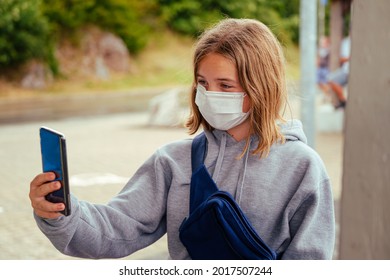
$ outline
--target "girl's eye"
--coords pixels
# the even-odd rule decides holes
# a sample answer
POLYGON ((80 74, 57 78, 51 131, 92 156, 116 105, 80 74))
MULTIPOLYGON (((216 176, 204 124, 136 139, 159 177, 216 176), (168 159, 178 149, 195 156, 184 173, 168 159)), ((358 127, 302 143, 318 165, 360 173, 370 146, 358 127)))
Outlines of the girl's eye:
POLYGON ((227 89, 231 89, 233 87, 231 85, 225 84, 221 84, 221 88, 227 90, 227 89))
POLYGON ((204 86, 208 83, 204 80, 198 80, 197 83, 203 86, 204 86))

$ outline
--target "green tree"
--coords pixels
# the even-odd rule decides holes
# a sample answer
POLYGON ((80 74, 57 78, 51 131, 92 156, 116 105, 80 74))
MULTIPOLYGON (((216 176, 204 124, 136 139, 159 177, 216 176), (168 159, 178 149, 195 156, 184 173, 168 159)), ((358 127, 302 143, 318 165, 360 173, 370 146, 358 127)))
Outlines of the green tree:
POLYGON ((43 10, 45 15, 49 21, 53 28, 53 35, 59 35, 65 31, 73 32, 83 26, 88 20, 89 13, 95 4, 95 0, 44 0, 43 10))
POLYGON ((160 6, 162 19, 169 27, 178 32, 191 35, 198 35, 201 30, 225 17, 240 18, 254 18, 263 22, 269 26, 281 40, 287 42, 293 40, 298 41, 295 35, 299 29, 299 0, 288 1, 288 0, 273 1, 259 0, 205 0, 201 1, 193 0, 157 0, 160 6))
POLYGON ((122 38, 130 51, 130 52, 135 53, 139 52, 146 44, 152 28, 146 18, 149 13, 153 13, 154 1, 148 0, 141 1, 137 0, 96 0, 95 6, 91 11, 90 17, 91 23, 114 32, 122 38))
POLYGON ((41 0, 0 0, 0 69, 5 69, 9 67, 19 65, 33 58, 48 61, 54 73, 56 68, 53 58, 53 50, 50 38, 50 30, 47 20, 42 16, 41 9, 41 0))

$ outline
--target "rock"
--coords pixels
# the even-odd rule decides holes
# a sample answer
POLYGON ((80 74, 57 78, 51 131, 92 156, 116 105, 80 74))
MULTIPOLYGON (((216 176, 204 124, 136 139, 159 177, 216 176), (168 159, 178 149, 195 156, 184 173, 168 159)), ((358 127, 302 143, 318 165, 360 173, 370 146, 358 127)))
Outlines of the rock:
POLYGON ((61 73, 68 77, 95 78, 107 80, 112 72, 125 74, 134 71, 134 67, 131 62, 132 60, 130 53, 129 53, 125 44, 121 38, 111 33, 103 31, 95 27, 89 27, 82 31, 83 35, 78 46, 68 41, 62 41, 57 50, 57 57, 59 61, 60 69, 61 73))
MULTIPOLYGON (((59 70, 60 74, 71 80, 96 78, 106 80, 110 78, 111 73, 125 74, 135 72, 135 66, 131 64, 132 58, 123 40, 119 37, 111 33, 103 31, 95 27, 89 27, 82 31, 83 35, 79 44, 72 43, 70 40, 65 39, 59 42, 55 55, 58 61, 59 70)), ((21 87, 29 89, 42 89, 48 86, 53 80, 53 76, 46 64, 35 60, 32 60, 23 67, 25 73, 20 80, 21 87)))
POLYGON ((155 97, 150 101, 149 106, 149 116, 148 125, 153 126, 173 127, 180 125, 183 121, 180 104, 179 95, 184 89, 178 88, 173 88, 155 97))
POLYGON ((52 81, 52 76, 45 65, 43 63, 35 61, 32 61, 26 65, 26 73, 21 80, 21 85, 23 88, 32 89, 41 89, 46 87, 48 83, 52 81))
POLYGON ((130 69, 129 57, 130 57, 128 50, 123 40, 116 36, 110 33, 103 33, 99 41, 99 56, 101 56, 106 66, 111 70, 118 72, 128 72, 130 69))
POLYGON ((109 78, 109 72, 102 58, 103 57, 96 57, 95 62, 96 72, 96 76, 101 79, 105 80, 109 78))

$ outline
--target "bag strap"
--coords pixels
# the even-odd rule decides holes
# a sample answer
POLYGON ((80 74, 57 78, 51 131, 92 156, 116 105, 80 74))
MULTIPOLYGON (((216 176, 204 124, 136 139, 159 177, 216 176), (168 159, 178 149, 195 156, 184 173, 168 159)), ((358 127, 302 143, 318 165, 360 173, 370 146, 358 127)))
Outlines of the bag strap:
POLYGON ((207 139, 203 131, 202 133, 197 136, 193 139, 191 150, 191 155, 192 173, 190 187, 190 213, 191 213, 212 194, 218 191, 218 188, 210 175, 207 170, 204 164, 204 160, 207 153, 207 139))
POLYGON ((191 150, 191 155, 192 173, 194 173, 203 163, 207 153, 207 140, 205 135, 203 131, 193 139, 191 150))

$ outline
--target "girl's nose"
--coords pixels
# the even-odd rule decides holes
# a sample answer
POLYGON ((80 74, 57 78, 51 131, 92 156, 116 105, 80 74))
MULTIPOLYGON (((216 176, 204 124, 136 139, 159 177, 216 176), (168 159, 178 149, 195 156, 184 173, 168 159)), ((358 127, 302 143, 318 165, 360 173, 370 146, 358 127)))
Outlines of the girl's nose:
POLYGON ((217 92, 218 91, 218 87, 215 85, 209 84, 208 86, 207 84, 206 90, 209 91, 213 91, 217 92))

